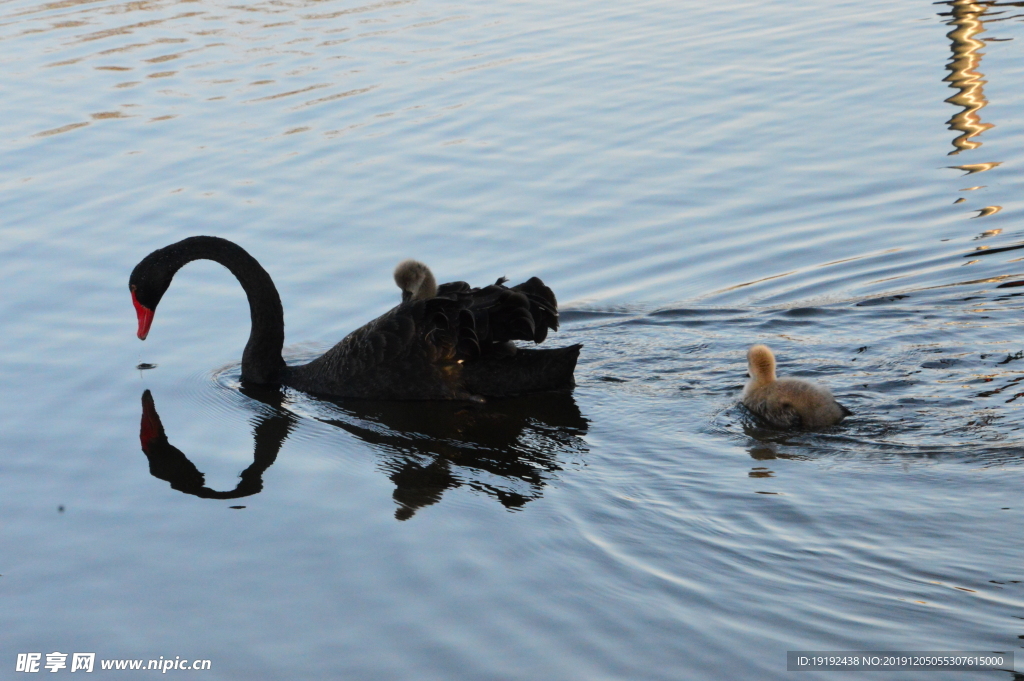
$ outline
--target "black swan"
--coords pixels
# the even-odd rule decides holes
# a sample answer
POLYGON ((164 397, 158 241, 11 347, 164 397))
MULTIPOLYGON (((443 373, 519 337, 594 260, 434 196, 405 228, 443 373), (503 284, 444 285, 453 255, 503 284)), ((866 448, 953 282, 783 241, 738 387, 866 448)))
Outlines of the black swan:
POLYGON ((750 379, 742 394, 742 403, 752 412, 773 426, 781 428, 818 428, 838 424, 847 416, 853 414, 850 410, 836 402, 828 388, 812 382, 795 378, 776 379, 775 370, 776 364, 774 355, 767 346, 758 344, 751 347, 747 354, 750 379))
POLYGON ((420 280, 403 282, 413 288, 401 304, 353 332, 320 357, 305 365, 287 366, 282 356, 284 337, 283 309, 276 287, 263 267, 240 246, 219 237, 194 236, 152 252, 136 265, 128 282, 138 317, 138 338, 146 339, 157 306, 178 270, 192 260, 209 259, 224 265, 235 275, 247 295, 251 316, 251 332, 242 357, 242 382, 257 385, 284 385, 313 394, 385 400, 476 399, 574 388, 573 372, 582 345, 545 350, 514 348, 512 340, 543 342, 549 329, 558 329, 557 301, 553 293, 536 277, 514 287, 503 286, 504 280, 476 290, 463 282, 442 284, 428 298, 420 280))

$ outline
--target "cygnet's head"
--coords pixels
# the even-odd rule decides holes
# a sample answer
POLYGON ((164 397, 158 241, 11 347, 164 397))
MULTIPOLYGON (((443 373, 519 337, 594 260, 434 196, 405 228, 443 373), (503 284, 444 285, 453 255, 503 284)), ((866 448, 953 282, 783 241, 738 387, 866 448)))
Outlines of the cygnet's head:
POLYGON ((422 300, 435 297, 437 293, 437 286, 435 278, 429 268, 424 264, 418 261, 410 259, 402 262, 397 266, 394 272, 394 280, 402 292, 402 302, 413 300, 422 300))
POLYGON ((759 384, 770 383, 776 380, 775 370, 776 364, 774 356, 771 350, 765 345, 759 344, 753 346, 749 349, 747 354, 749 374, 754 381, 759 384))

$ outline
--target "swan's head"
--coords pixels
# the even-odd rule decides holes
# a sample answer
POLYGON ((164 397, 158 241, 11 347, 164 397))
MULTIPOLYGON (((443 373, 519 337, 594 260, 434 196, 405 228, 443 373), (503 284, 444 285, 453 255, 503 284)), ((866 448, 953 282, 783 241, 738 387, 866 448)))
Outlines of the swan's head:
POLYGON ((143 341, 147 337, 157 306, 170 284, 175 272, 175 268, 170 267, 163 252, 165 248, 155 251, 138 263, 130 275, 129 286, 138 319, 138 337, 143 341))
POLYGON ((749 373, 754 382, 761 384, 773 382, 776 378, 775 371, 776 364, 774 356, 771 350, 765 345, 759 344, 753 346, 749 349, 747 355, 749 373))
POLYGON ((413 300, 423 300, 435 297, 437 293, 437 286, 435 278, 429 268, 424 264, 418 261, 409 259, 402 262, 397 266, 394 272, 394 281, 402 291, 402 302, 413 300))

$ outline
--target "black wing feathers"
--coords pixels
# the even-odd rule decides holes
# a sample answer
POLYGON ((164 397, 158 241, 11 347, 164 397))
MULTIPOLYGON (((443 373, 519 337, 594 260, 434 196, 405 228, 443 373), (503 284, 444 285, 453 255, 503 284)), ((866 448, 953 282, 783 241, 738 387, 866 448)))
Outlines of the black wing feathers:
POLYGON ((461 293, 467 293, 472 290, 468 283, 460 281, 459 281, 442 284, 438 286, 437 296, 446 297, 461 293))
POLYGON ((520 292, 526 296, 529 302, 531 316, 535 325, 535 332, 531 339, 536 343, 542 343, 546 338, 548 330, 557 331, 559 325, 557 307, 557 301, 554 293, 538 277, 533 277, 527 281, 511 288, 511 290, 520 292))
POLYGON ((441 355, 463 359, 469 359, 486 355, 498 345, 504 346, 514 340, 524 340, 539 343, 546 339, 548 330, 558 330, 557 301, 552 291, 537 277, 511 288, 504 286, 506 280, 503 276, 493 285, 474 289, 464 282, 453 282, 440 285, 436 297, 425 302, 426 336, 441 355))

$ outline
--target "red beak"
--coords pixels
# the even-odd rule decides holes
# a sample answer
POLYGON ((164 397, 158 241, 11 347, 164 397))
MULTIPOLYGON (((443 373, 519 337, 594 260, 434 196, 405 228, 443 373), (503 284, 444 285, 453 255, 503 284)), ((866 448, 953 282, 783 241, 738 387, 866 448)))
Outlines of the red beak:
POLYGON ((154 316, 154 311, 141 304, 137 299, 134 291, 131 292, 132 300, 136 310, 138 319, 138 330, 137 335, 140 340, 145 340, 149 332, 154 316))

